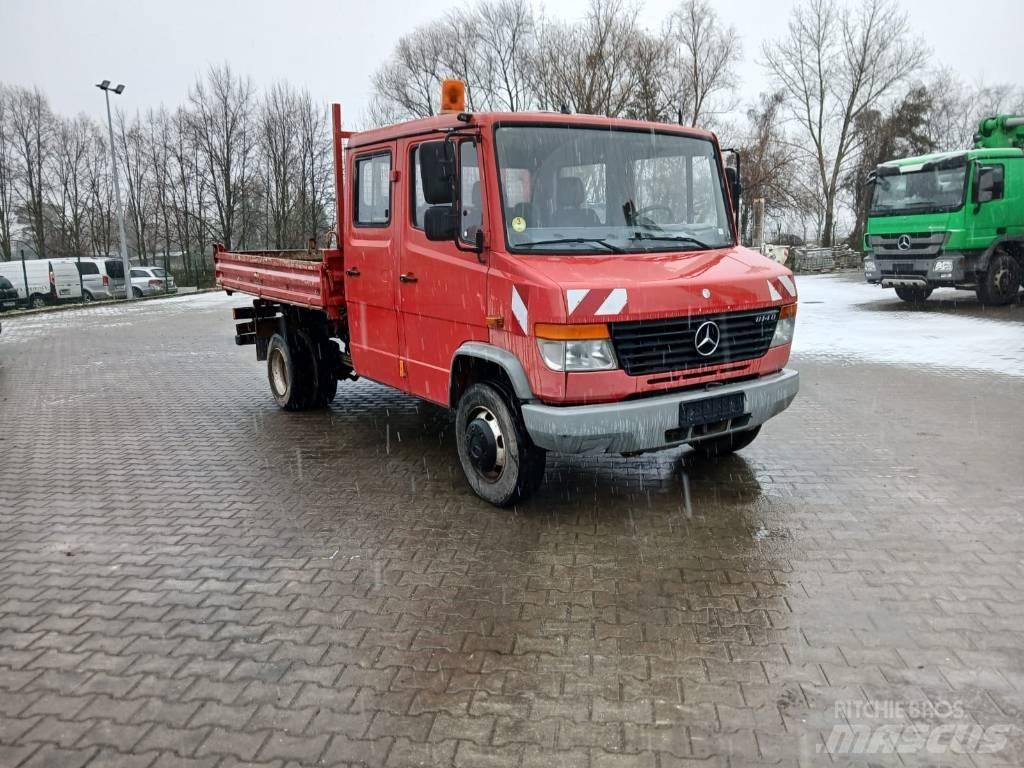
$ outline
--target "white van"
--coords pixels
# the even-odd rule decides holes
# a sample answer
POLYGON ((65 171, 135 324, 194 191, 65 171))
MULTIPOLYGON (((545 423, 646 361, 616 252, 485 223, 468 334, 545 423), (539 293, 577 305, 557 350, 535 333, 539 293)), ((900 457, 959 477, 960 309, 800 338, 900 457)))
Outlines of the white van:
POLYGON ((82 290, 78 272, 73 265, 64 263, 64 259, 39 259, 35 260, 0 262, 0 274, 7 278, 18 293, 18 301, 32 308, 36 308, 51 304, 82 299, 82 290))
POLYGON ((95 257, 72 257, 52 260, 72 265, 77 271, 81 273, 82 285, 86 301, 114 299, 121 299, 125 297, 123 262, 118 258, 95 257))

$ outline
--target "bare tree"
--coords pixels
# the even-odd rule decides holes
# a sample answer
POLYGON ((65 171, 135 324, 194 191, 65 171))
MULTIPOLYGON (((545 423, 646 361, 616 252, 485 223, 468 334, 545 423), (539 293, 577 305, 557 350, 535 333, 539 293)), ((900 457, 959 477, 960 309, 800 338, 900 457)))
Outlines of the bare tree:
POLYGON ((210 181, 209 187, 215 206, 219 239, 226 247, 230 247, 240 223, 243 201, 243 191, 251 181, 252 169, 250 165, 255 145, 255 135, 250 129, 250 120, 255 106, 254 87, 249 77, 236 76, 228 64, 210 69, 205 80, 198 79, 189 94, 194 126, 194 138, 210 181))
POLYGON ((809 0, 792 11, 787 38, 764 45, 765 65, 786 97, 791 116, 810 142, 808 153, 816 166, 819 189, 824 208, 820 239, 823 244, 831 244, 841 177, 858 150, 854 123, 863 112, 891 96, 925 62, 926 54, 919 42, 910 39, 910 28, 906 16, 892 0, 864 0, 856 10, 839 8, 833 0, 809 0))
POLYGON ((299 159, 298 134, 296 119, 298 97, 294 89, 285 82, 274 84, 267 92, 260 109, 259 124, 259 142, 267 204, 269 235, 274 248, 282 249, 290 239, 289 225, 292 221, 299 159))
POLYGON ((678 109, 677 76, 679 67, 678 56, 672 37, 668 34, 654 34, 638 29, 632 51, 632 65, 637 82, 623 116, 635 119, 663 122, 676 120, 678 109))
POLYGON ((741 57, 742 48, 739 36, 734 27, 724 27, 720 24, 717 13, 707 0, 687 0, 672 16, 672 32, 680 48, 679 60, 680 78, 679 108, 685 123, 696 126, 709 114, 729 110, 735 105, 731 103, 716 103, 716 98, 733 91, 736 85, 736 67, 741 57))
POLYGON ((13 95, 6 85, 0 82, 0 260, 9 261, 12 257, 12 228, 14 220, 15 182, 15 165, 13 139, 10 123, 10 101, 13 95))
POLYGON ((476 71, 480 78, 476 88, 486 97, 488 107, 496 110, 516 112, 530 109, 534 100, 529 80, 532 58, 535 54, 536 30, 534 14, 527 0, 496 0, 496 2, 482 2, 477 6, 472 19, 473 27, 476 31, 477 53, 476 71))
POLYGON ((299 174, 297 188, 298 220, 300 235, 303 239, 316 238, 331 227, 334 206, 333 169, 330 125, 326 108, 316 106, 309 92, 304 89, 298 96, 296 117, 298 124, 299 174))
POLYGON ((627 6, 623 0, 591 0, 585 19, 580 24, 550 23, 540 27, 538 48, 533 71, 533 81, 541 108, 557 109, 565 107, 579 113, 619 116, 625 113, 633 97, 639 76, 633 66, 638 28, 636 9, 627 6))
POLYGON ((55 218, 56 236, 50 235, 51 249, 64 256, 87 254, 89 233, 88 224, 90 199, 89 176, 92 171, 91 156, 99 131, 98 127, 88 116, 80 115, 75 119, 57 118, 55 133, 57 140, 48 161, 50 169, 50 182, 47 186, 47 205, 49 213, 55 218))
POLYGON ((45 165, 51 146, 54 123, 48 102, 40 89, 14 88, 9 103, 11 133, 21 186, 20 195, 37 255, 41 257, 46 254, 46 242, 45 165))

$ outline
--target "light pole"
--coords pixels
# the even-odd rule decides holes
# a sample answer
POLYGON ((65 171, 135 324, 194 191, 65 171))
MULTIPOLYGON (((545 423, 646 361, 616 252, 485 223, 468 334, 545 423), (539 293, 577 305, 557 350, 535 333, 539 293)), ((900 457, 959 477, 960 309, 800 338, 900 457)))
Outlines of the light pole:
POLYGON ((123 266, 124 278, 125 299, 129 301, 132 297, 129 260, 128 256, 118 175, 109 94, 112 89, 118 96, 125 90, 125 84, 119 84, 115 87, 111 87, 111 80, 104 80, 95 86, 104 91, 106 99, 106 104, 111 155, 111 161, 116 210, 120 242, 120 252, 123 266))

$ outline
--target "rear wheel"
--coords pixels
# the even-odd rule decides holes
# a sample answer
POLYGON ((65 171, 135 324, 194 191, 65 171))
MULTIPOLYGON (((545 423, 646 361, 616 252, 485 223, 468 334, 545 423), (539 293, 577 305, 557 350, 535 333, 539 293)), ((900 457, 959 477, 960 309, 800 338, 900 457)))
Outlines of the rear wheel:
POLYGON ((139 299, 143 298, 143 293, 141 289, 137 287, 132 287, 132 291, 134 298, 139 299))
POLYGON ((699 455, 705 458, 716 458, 729 455, 750 445, 760 432, 761 427, 759 426, 751 429, 732 433, 691 443, 690 447, 699 455))
POLYGON ((905 302, 917 304, 922 303, 931 295, 933 289, 919 286, 901 285, 894 287, 898 297, 905 302))
POLYGON ((985 305, 996 306, 1009 304, 1016 300, 1022 280, 1022 271, 1021 264, 1010 254, 1001 251, 993 254, 985 273, 979 277, 977 288, 978 301, 985 305))
POLYGON ((36 309, 42 308, 48 305, 47 298, 41 294, 33 294, 29 300, 29 308, 36 309))
POLYGON ((546 452, 532 444, 517 412, 510 406, 508 398, 496 387, 490 384, 477 383, 471 386, 459 401, 456 417, 456 436, 459 459, 469 484, 478 496, 496 506, 504 506, 527 498, 538 488, 543 479, 546 461, 546 452))
POLYGON ((304 367, 301 352, 296 356, 295 351, 281 334, 274 334, 269 342, 267 356, 268 378, 273 396, 279 407, 285 410, 296 411, 308 408, 311 400, 312 378, 307 366, 304 367))
POLYGON ((93 303, 94 299, 93 295, 86 290, 83 294, 83 303, 93 303))

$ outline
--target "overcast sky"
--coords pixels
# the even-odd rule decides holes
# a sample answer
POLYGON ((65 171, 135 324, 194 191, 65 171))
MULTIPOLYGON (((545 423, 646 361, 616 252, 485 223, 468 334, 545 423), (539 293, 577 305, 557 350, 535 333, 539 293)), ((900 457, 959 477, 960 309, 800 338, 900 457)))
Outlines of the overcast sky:
MULTIPOLYGON (((104 78, 128 84, 118 103, 129 111, 163 103, 171 107, 184 102, 190 84, 213 62, 229 61, 238 71, 251 75, 259 87, 282 78, 309 89, 319 101, 341 100, 348 123, 362 119, 370 97, 370 74, 386 57, 398 37, 459 3, 449 0, 294 0, 134 0, 0 0, 0 81, 43 88, 56 111, 68 114, 84 111, 100 118, 103 114, 102 98, 93 85, 104 78)), ((914 28, 934 53, 934 60, 953 67, 964 79, 1018 83, 1023 81, 1020 46, 1024 26, 1023 0, 991 0, 985 3, 942 0, 902 0, 914 28)), ((744 40, 743 101, 750 101, 768 84, 758 64, 762 41, 784 34, 790 0, 731 0, 714 4, 725 23, 735 25, 744 40)), ((640 15, 646 25, 655 29, 675 4, 672 0, 648 0, 640 15)), ((548 15, 575 18, 583 14, 587 0, 564 0, 546 5, 548 15)))

